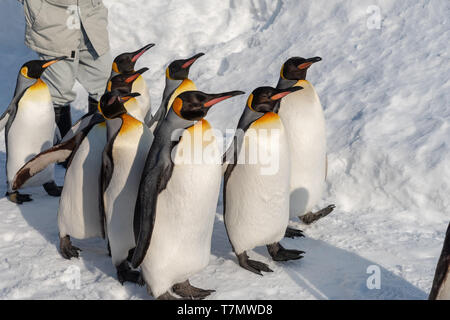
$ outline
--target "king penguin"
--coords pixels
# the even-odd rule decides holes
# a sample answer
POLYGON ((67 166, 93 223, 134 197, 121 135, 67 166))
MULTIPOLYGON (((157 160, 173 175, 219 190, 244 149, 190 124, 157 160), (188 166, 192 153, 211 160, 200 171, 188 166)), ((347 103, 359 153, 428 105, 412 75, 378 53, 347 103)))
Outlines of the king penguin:
POLYGON ((303 251, 284 249, 279 242, 284 236, 289 220, 290 157, 286 131, 278 114, 281 99, 291 93, 301 90, 301 86, 282 89, 277 89, 269 87, 261 87, 254 90, 248 99, 246 107, 238 123, 238 127, 231 146, 227 151, 224 158, 225 167, 223 199, 224 207, 224 220, 228 236, 241 267, 260 275, 261 271, 273 272, 266 264, 258 261, 250 260, 246 252, 258 246, 265 245, 274 261, 288 261, 302 258, 303 251))
MULTIPOLYGON (((156 44, 151 43, 138 50, 134 52, 127 53, 123 53, 117 56, 114 60, 112 64, 112 68, 110 77, 109 81, 115 76, 119 74, 123 74, 130 75, 135 72, 135 65, 138 59, 147 51, 156 44)), ((152 118, 151 109, 151 104, 149 92, 148 87, 143 77, 139 76, 132 84, 132 91, 140 94, 136 99, 138 102, 144 116, 144 121, 148 126, 150 123, 152 118)))
MULTIPOLYGON (((120 74, 115 76, 109 81, 108 85, 107 92, 110 92, 116 90, 126 93, 134 92, 133 89, 134 84, 141 76, 145 72, 149 70, 148 68, 143 68, 130 74, 120 74)), ((131 116, 135 118, 141 122, 145 122, 145 118, 147 114, 143 108, 142 109, 139 100, 139 96, 135 96, 137 97, 132 97, 123 103, 126 110, 131 116)))
MULTIPOLYGON (((329 214, 335 206, 331 205, 315 213, 311 213, 314 207, 322 197, 327 171, 325 120, 323 110, 318 96, 312 84, 305 79, 309 67, 313 64, 322 60, 319 56, 307 59, 299 57, 294 57, 287 60, 282 67, 277 88, 282 89, 300 86, 304 89, 282 99, 279 115, 286 129, 289 143, 291 158, 290 218, 298 216, 304 223, 309 224, 329 214)), ((286 236, 291 237, 303 236, 302 231, 287 227, 286 236)))
MULTIPOLYGON (((130 76, 136 74, 135 65, 140 57, 156 44, 151 43, 134 52, 124 53, 119 55, 113 60, 110 77, 106 83, 105 93, 112 90, 108 90, 111 80, 115 77, 122 74, 130 76)), ((145 81, 141 75, 143 72, 132 83, 132 88, 133 92, 141 93, 139 97, 136 97, 137 100, 134 104, 140 108, 139 113, 144 115, 144 121, 150 122, 152 117, 151 112, 151 107, 150 98, 147 85, 145 81)), ((98 113, 98 102, 89 97, 89 109, 87 113, 77 120, 68 132, 62 139, 61 142, 67 141, 83 129, 84 127, 90 123, 93 114, 98 113)))
MULTIPOLYGON (((5 128, 6 158, 7 191, 6 195, 10 201, 20 204, 32 200, 29 194, 22 194, 12 189, 12 180, 19 169, 29 160, 38 153, 52 147, 55 135, 55 115, 50 93, 48 87, 40 78, 47 67, 67 57, 60 57, 52 60, 35 60, 27 62, 22 66, 18 75, 14 96, 9 106, 0 119, 0 130, 5 128)), ((54 178, 54 167, 50 166, 28 181, 23 187, 42 185, 48 194, 52 196, 60 196, 62 188, 55 185, 54 178)))
POLYGON ((142 172, 153 138, 153 134, 145 124, 128 114, 124 105, 130 98, 138 96, 138 93, 122 94, 115 90, 102 97, 101 105, 107 106, 101 109, 102 114, 106 118, 108 142, 103 153, 102 173, 101 178, 103 207, 106 225, 106 229, 112 260, 117 270, 118 280, 122 283, 128 281, 142 284, 139 272, 132 271, 127 260, 130 249, 135 248, 135 242, 133 226, 133 220, 137 195, 142 172))
POLYGON ((429 296, 429 300, 450 300, 450 223, 447 229, 443 247, 436 269, 431 291, 429 296))
POLYGON ((141 266, 141 272, 150 293, 157 299, 174 299, 171 291, 184 298, 202 299, 213 291, 192 287, 188 280, 190 276, 203 269, 209 262, 213 225, 221 181, 221 156, 212 127, 204 118, 212 106, 224 100, 244 93, 240 91, 229 92, 218 94, 208 94, 198 91, 187 91, 179 95, 174 101, 167 115, 155 132, 155 137, 146 161, 139 188, 134 220, 136 247, 132 259, 133 268, 141 266))
MULTIPOLYGON (((84 126, 71 138, 37 155, 23 166, 16 175, 13 181, 13 190, 20 188, 25 182, 53 163, 67 161, 68 164, 58 211, 58 224, 60 243, 60 254, 67 259, 78 256, 81 249, 72 245, 70 237, 85 239, 97 237, 105 238, 103 206, 101 188, 101 181, 102 157, 107 141, 107 130, 104 116, 99 112, 86 119, 84 126)), ((130 87, 123 84, 123 88, 130 87)), ((99 103, 99 110, 103 108, 99 103)), ((104 98, 102 103, 107 103, 104 98)), ((108 106, 104 105, 103 109, 108 106)))
POLYGON ((149 125, 149 126, 153 132, 157 125, 162 122, 176 97, 183 92, 188 91, 196 91, 197 89, 193 81, 189 79, 189 73, 191 66, 205 53, 199 53, 187 59, 176 60, 170 63, 165 72, 166 78, 166 83, 161 104, 154 116, 149 125))

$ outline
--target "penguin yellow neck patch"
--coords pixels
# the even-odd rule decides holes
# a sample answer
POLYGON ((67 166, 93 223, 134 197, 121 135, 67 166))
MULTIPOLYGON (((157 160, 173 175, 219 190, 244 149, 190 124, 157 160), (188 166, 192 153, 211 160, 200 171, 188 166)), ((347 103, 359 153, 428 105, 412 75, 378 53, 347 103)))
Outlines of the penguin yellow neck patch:
POLYGON ((269 112, 257 120, 253 123, 254 125, 255 126, 270 125, 275 123, 279 121, 279 117, 278 114, 271 112, 269 112))
POLYGON ((122 126, 120 130, 120 135, 125 134, 130 131, 134 129, 138 128, 142 126, 142 123, 133 117, 127 114, 122 114, 121 117, 123 121, 122 126))
POLYGON ((39 78, 29 89, 34 91, 35 90, 39 90, 48 89, 47 85, 39 78))
POLYGON ((296 87, 300 86, 304 87, 310 84, 309 81, 305 80, 300 80, 293 86, 296 87))

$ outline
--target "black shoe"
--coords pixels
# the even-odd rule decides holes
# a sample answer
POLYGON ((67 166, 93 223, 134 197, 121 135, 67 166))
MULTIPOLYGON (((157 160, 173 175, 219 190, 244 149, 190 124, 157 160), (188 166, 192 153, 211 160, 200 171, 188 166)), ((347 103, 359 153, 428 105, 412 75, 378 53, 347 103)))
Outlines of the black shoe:
POLYGON ((59 129, 61 136, 61 138, 63 138, 71 128, 72 124, 71 117, 70 105, 69 104, 65 105, 56 105, 55 103, 54 107, 55 113, 55 121, 59 129))
POLYGON ((93 113, 97 112, 98 108, 98 101, 93 98, 90 95, 88 98, 88 113, 93 113))

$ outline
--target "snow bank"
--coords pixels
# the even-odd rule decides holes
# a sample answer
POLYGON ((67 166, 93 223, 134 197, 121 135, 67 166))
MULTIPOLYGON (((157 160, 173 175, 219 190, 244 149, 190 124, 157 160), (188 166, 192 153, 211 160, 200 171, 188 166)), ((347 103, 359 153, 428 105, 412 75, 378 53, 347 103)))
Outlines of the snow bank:
MULTIPOLYGON (((312 67, 307 76, 316 87, 325 110, 328 134, 329 168, 327 191, 322 204, 334 203, 338 206, 333 214, 311 226, 299 226, 308 234, 306 239, 284 241, 286 246, 306 251, 305 259, 285 264, 272 263, 262 247, 249 254, 268 264, 276 271, 261 278, 238 267, 225 233, 219 204, 210 265, 191 280, 197 286, 217 290, 211 299, 279 299, 423 299, 427 297, 449 218, 450 170, 449 139, 449 55, 450 29, 448 23, 450 5, 448 1, 427 0, 417 1, 329 1, 265 0, 229 1, 175 0, 164 2, 130 0, 125 2, 104 0, 110 11, 110 33, 113 55, 154 42, 158 45, 144 55, 138 65, 151 68, 144 76, 148 80, 154 108, 158 108, 164 85, 164 69, 171 60, 201 52, 207 53, 191 68, 191 77, 202 91, 212 92, 238 89, 249 92, 259 85, 276 85, 281 64, 291 56, 321 56, 323 61, 312 67), (381 268, 381 290, 369 290, 366 285, 367 269, 371 264, 381 268)), ((33 190, 35 202, 18 207, 4 199, 0 199, 0 298, 71 298, 104 299, 149 298, 144 289, 128 284, 122 287, 115 281, 115 273, 102 242, 97 240, 77 242, 84 249, 81 259, 68 262, 61 258, 56 249, 57 242, 56 213, 58 201, 45 196, 41 190, 33 190), (72 266, 81 273, 80 289, 69 290, 62 275, 72 266)), ((0 102, 3 110, 10 100, 18 67, 33 55, 23 44, 23 18, 17 1, 7 0, 0 3, 0 51, 1 71, 0 102)), ((235 127, 247 97, 240 97, 219 106, 207 116, 213 125, 223 130, 235 127)), ((79 97, 74 105, 78 116, 86 109, 86 95, 78 85, 79 97)), ((5 156, 2 142, 0 164, 4 166, 5 156)), ((64 172, 58 171, 60 182, 64 172)))

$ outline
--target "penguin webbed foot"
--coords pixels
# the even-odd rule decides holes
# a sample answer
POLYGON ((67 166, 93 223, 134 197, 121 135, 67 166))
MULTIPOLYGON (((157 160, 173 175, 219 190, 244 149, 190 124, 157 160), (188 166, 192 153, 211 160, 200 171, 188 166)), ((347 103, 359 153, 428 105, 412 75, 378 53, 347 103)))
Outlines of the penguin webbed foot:
POLYGON ((71 241, 69 236, 64 236, 66 237, 60 238, 60 254, 61 254, 63 258, 70 260, 72 258, 79 258, 79 251, 83 251, 81 249, 77 247, 72 245, 71 241))
POLYGON ((282 261, 297 260, 303 258, 304 251, 287 249, 283 248, 280 243, 273 243, 275 244, 267 245, 267 247, 268 251, 274 261, 282 261))
POLYGON ((24 202, 28 202, 33 201, 33 200, 30 195, 31 194, 22 194, 17 191, 13 192, 6 192, 5 196, 9 199, 8 200, 12 202, 17 204, 21 204, 24 202))
POLYGON ((175 284, 172 288, 173 292, 182 297, 182 298, 196 300, 201 300, 205 298, 215 291, 216 290, 208 290, 195 287, 190 284, 188 280, 185 280, 187 281, 181 283, 175 284))
POLYGON ((258 261, 252 260, 251 261, 245 251, 244 252, 238 255, 237 255, 239 263, 240 266, 245 269, 249 271, 262 276, 262 271, 265 272, 273 272, 273 270, 271 270, 267 264, 258 261))
POLYGON ((157 297, 157 300, 182 300, 184 299, 175 297, 168 292, 165 293, 157 297))
POLYGON ((336 206, 333 204, 330 205, 314 213, 310 212, 298 217, 304 223, 308 225, 328 215, 334 210, 336 206))
POLYGON ((61 196, 62 191, 63 187, 59 186, 58 187, 54 181, 50 182, 43 184, 43 187, 49 196, 57 197, 61 196))
POLYGON ((129 282, 134 283, 140 286, 144 286, 145 282, 141 274, 141 272, 133 270, 132 270, 127 261, 123 261, 120 265, 116 267, 118 280, 123 286, 124 282, 129 282))
POLYGON ((285 236, 284 237, 293 239, 297 237, 304 237, 303 231, 302 230, 294 229, 296 228, 287 227, 285 232, 285 236))

